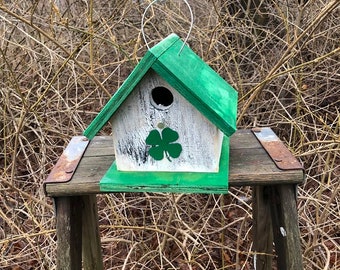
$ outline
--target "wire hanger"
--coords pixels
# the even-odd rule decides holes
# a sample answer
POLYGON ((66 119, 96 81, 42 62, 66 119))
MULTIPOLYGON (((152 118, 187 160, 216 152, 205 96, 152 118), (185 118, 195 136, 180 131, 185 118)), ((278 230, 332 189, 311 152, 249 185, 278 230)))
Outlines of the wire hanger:
MULTIPOLYGON (((178 53, 178 55, 180 55, 191 33, 193 27, 193 23, 194 21, 192 9, 187 0, 183 0, 184 2, 187 6, 189 10, 190 14, 190 27, 186 37, 178 53)), ((143 38, 144 41, 148 49, 150 49, 148 42, 147 43, 146 36, 144 30, 145 23, 144 22, 146 14, 149 8, 153 5, 160 0, 153 0, 146 8, 142 16, 141 25, 141 30, 143 38)))

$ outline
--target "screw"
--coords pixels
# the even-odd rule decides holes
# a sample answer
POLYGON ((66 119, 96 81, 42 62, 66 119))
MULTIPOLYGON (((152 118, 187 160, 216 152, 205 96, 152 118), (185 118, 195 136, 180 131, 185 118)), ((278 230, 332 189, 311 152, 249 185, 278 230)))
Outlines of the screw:
POLYGON ((257 127, 256 127, 252 129, 254 133, 255 132, 257 133, 260 132, 261 132, 261 128, 257 127))

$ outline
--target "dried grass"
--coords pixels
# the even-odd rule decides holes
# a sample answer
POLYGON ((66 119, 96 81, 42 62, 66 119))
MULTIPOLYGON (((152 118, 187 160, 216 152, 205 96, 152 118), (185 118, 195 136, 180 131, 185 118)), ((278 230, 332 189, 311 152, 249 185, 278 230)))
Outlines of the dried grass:
MULTIPOLYGON (((80 134, 127 76, 147 49, 141 38, 140 21, 148 1, 72 1, 70 6, 65 5, 66 1, 0 1, 0 100, 1 104, 0 123, 0 168, 1 175, 0 192, 0 269, 55 269, 55 226, 52 201, 44 196, 41 184, 71 137, 80 134)), ((195 51, 238 90, 240 96, 238 126, 245 129, 254 126, 271 126, 306 167, 306 182, 298 188, 298 206, 304 262, 304 269, 340 269, 340 198, 339 193, 340 157, 339 68, 340 13, 338 1, 264 1, 256 10, 251 4, 242 8, 237 1, 213 1, 190 1, 194 12, 195 24, 188 43, 195 51)), ((253 269, 250 192, 248 188, 230 190, 229 196, 149 194, 119 194, 99 196, 101 236, 106 269, 253 269)), ((149 13, 144 28, 150 47, 173 31, 184 38, 189 27, 188 10, 182 1, 161 1, 149 13)), ((110 133, 108 126, 102 134, 110 133)))

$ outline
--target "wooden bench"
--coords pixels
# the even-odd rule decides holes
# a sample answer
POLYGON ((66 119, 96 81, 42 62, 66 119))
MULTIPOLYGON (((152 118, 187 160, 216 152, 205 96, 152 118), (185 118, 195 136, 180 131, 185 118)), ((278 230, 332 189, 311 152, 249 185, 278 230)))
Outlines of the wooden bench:
MULTIPOLYGON (((272 269, 273 241, 275 244, 275 250, 278 257, 277 262, 279 269, 295 270, 303 269, 296 203, 296 185, 304 181, 304 172, 301 166, 270 128, 257 128, 252 130, 239 130, 231 137, 230 156, 230 171, 229 182, 230 186, 252 186, 254 252, 256 252, 256 269, 272 269)), ((103 269, 98 222, 96 195, 101 193, 99 186, 100 179, 112 163, 114 159, 112 147, 112 138, 108 136, 99 136, 90 141, 87 147, 86 137, 74 137, 66 149, 44 184, 46 195, 55 198, 56 210, 57 258, 57 269, 79 269, 83 267, 88 270, 103 269)))

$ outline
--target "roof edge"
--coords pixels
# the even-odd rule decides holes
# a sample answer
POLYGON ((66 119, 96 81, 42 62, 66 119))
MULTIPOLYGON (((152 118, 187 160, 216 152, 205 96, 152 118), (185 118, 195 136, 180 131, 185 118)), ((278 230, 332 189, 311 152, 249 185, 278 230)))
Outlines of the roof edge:
POLYGON ((85 130, 82 134, 91 140, 103 127, 107 123, 123 102, 132 91, 136 85, 150 68, 156 59, 153 54, 148 51, 146 54, 128 77, 117 91, 105 105, 102 109, 94 119, 85 130))
POLYGON ((170 34, 170 35, 157 44, 147 51, 145 55, 133 70, 121 86, 117 91, 111 98, 85 130, 82 134, 91 140, 103 127, 110 119, 117 110, 132 91, 145 74, 151 67, 158 58, 163 54, 176 42, 181 39, 178 35, 174 34, 170 34))
POLYGON ((226 135, 230 136, 236 131, 237 103, 235 105, 233 100, 237 99, 237 91, 222 78, 208 65, 188 47, 184 46, 181 56, 186 55, 186 61, 189 61, 197 70, 197 74, 186 83, 180 83, 187 80, 187 72, 183 72, 182 67, 185 63, 174 56, 175 50, 177 50, 183 45, 183 41, 175 34, 171 34, 146 52, 145 56, 141 60, 114 95, 107 103, 82 134, 91 140, 95 136, 111 118, 147 72, 148 70, 153 69, 204 115, 226 135), (215 90, 213 99, 204 89, 208 88, 212 88, 211 83, 212 79, 215 83, 217 79, 217 84, 213 86, 215 90), (202 77, 205 87, 192 89, 198 82, 202 83, 202 77), (223 104, 216 103, 216 99, 221 100, 223 97, 223 104), (228 114, 224 113, 224 107, 229 107, 228 114), (229 91, 226 97, 223 93, 227 88, 229 91), (199 91, 199 95, 195 91, 199 91))
POLYGON ((225 135, 230 136, 236 131, 237 105, 237 91, 206 63, 193 51, 188 46, 184 46, 181 54, 176 54, 184 44, 182 40, 178 40, 178 42, 174 43, 166 52, 159 56, 152 66, 153 69, 199 111, 212 123, 218 127, 225 135), (186 64, 189 67, 183 69, 186 64), (207 91, 207 89, 213 89, 213 91, 207 91))
POLYGON ((159 57, 164 53, 175 43, 179 40, 181 41, 179 36, 173 33, 151 48, 149 51, 157 58, 159 57))
MULTIPOLYGON (((230 137, 237 130, 236 126, 237 104, 234 109, 233 115, 224 116, 228 119, 225 119, 215 111, 215 108, 212 108, 207 105, 204 100, 195 94, 188 86, 183 83, 180 83, 180 81, 175 74, 172 73, 168 68, 157 61, 155 61, 152 68, 157 74, 163 78, 166 78, 166 81, 174 88, 203 115, 212 123, 218 127, 224 134, 230 137)), ((234 95, 237 100, 237 93, 235 90, 234 95)))

